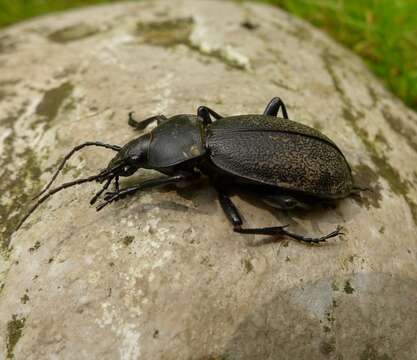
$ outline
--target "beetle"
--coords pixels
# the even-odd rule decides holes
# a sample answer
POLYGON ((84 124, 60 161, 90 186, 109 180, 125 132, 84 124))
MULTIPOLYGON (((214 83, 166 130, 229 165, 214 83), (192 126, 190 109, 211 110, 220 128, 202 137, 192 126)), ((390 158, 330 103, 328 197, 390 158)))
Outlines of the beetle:
POLYGON ((89 203, 94 204, 105 191, 103 201, 97 207, 98 211, 113 202, 132 194, 156 187, 171 184, 188 183, 205 174, 217 191, 220 204, 235 232, 246 234, 281 235, 309 243, 318 243, 342 234, 340 227, 322 237, 310 237, 297 234, 287 230, 288 225, 256 228, 245 228, 240 214, 229 195, 230 189, 237 188, 254 193, 267 204, 283 210, 301 208, 308 209, 313 202, 344 198, 362 189, 354 185, 351 169, 344 155, 334 142, 317 130, 289 119, 285 104, 279 97, 275 97, 267 105, 262 115, 252 114, 223 117, 208 107, 200 105, 196 115, 182 114, 168 118, 163 115, 154 116, 138 122, 129 112, 128 124, 138 130, 143 130, 154 121, 158 124, 151 131, 132 140, 122 147, 98 142, 87 142, 77 146, 68 153, 43 191, 37 196, 38 200, 21 221, 19 227, 34 210, 50 196, 63 189, 86 182, 95 181, 105 184, 89 203), (66 183, 54 189, 47 191, 73 153, 87 146, 99 146, 118 152, 106 168, 96 175, 66 183), (119 185, 119 178, 131 176, 141 168, 156 170, 164 175, 123 189, 119 185), (115 184, 114 191, 106 191, 113 180, 115 184), (281 109, 282 117, 277 116, 281 109))

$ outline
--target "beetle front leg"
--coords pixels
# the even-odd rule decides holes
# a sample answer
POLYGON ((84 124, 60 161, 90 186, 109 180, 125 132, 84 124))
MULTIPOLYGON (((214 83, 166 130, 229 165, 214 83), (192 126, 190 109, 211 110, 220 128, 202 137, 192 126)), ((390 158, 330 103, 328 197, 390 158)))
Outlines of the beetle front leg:
POLYGON ((217 120, 221 119, 223 117, 217 113, 213 110, 205 106, 200 106, 197 111, 197 115, 202 118, 205 125, 212 123, 212 120, 210 116, 211 115, 217 120))
POLYGON ((166 185, 180 182, 189 179, 189 176, 181 174, 169 177, 162 177, 149 180, 128 188, 122 189, 118 191, 112 192, 107 192, 104 197, 104 201, 95 208, 99 211, 106 206, 112 202, 116 201, 129 195, 132 195, 138 191, 166 185))
POLYGON ((157 115, 146 119, 141 121, 137 121, 133 116, 134 112, 129 112, 128 116, 128 124, 138 130, 143 130, 149 125, 153 122, 157 121, 158 125, 168 120, 164 115, 157 115))
POLYGON ((242 228, 242 219, 236 207, 229 197, 223 192, 219 191, 219 200, 222 207, 227 217, 232 224, 235 232, 246 234, 250 234, 269 235, 273 236, 280 235, 285 235, 294 239, 304 242, 310 243, 314 243, 325 242, 327 239, 343 234, 340 227, 337 227, 337 229, 330 233, 324 236, 315 238, 313 237, 308 237, 290 232, 286 230, 289 225, 273 227, 255 228, 242 228))
POLYGON ((281 108, 284 119, 288 119, 288 116, 285 104, 284 103, 279 97, 274 97, 269 103, 265 109, 263 115, 276 116, 277 116, 278 113, 280 108, 281 108))

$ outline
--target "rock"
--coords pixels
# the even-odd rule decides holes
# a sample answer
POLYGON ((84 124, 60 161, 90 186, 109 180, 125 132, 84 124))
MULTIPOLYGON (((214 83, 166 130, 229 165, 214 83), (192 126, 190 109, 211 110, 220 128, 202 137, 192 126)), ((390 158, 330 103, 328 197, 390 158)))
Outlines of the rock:
MULTIPOLYGON (((356 57, 307 24, 275 8, 251 3, 169 0, 122 3, 57 14, 16 25, 0 32, 1 230, 2 241, 0 311, 0 353, 3 358, 26 359, 326 359, 414 359, 417 352, 415 336, 417 305, 416 231, 417 227, 417 115, 388 93, 356 57), (372 189, 360 198, 350 198, 306 212, 286 214, 270 210, 244 195, 234 197, 248 224, 266 226, 289 223, 294 231, 320 235, 333 230, 338 223, 345 227, 345 235, 320 246, 309 246, 293 241, 234 234, 220 208, 214 191, 205 180, 189 188, 157 190, 120 201, 98 213, 87 203, 99 184, 89 184, 62 191, 41 206, 18 232, 12 233, 30 200, 50 178, 60 159, 74 146, 90 139, 121 145, 139 134, 127 126, 127 112, 134 110, 139 118, 159 114, 194 113, 199 105, 208 105, 224 115, 260 112, 274 95, 284 98, 291 118, 322 130, 340 146, 352 166, 357 182, 372 189)), ((114 156, 109 150, 88 148, 73 159, 56 184, 96 173, 114 156)), ((149 171, 139 173, 132 181, 155 175, 149 171)))

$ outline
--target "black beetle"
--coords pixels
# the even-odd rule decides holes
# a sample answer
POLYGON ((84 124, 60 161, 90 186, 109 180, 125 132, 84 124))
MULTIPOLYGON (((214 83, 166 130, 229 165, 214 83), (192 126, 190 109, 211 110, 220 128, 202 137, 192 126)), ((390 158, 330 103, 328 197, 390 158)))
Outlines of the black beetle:
POLYGON ((20 223, 19 227, 34 210, 51 195, 67 187, 91 181, 105 182, 103 188, 89 201, 93 205, 114 179, 116 190, 105 193, 103 202, 96 207, 98 211, 110 203, 135 192, 159 186, 191 181, 198 178, 203 174, 209 177, 218 192, 220 203, 235 232, 248 234, 285 235, 306 242, 317 243, 341 234, 341 227, 324 236, 315 238, 295 234, 286 230, 287 226, 256 228, 243 228, 241 216, 228 195, 228 191, 232 187, 252 191, 268 204, 281 209, 308 208, 310 202, 322 199, 336 199, 346 197, 362 189, 354 186, 351 169, 342 152, 330 139, 317 130, 288 119, 286 107, 280 98, 276 97, 271 100, 262 115, 243 115, 223 117, 207 107, 199 106, 197 115, 181 114, 170 118, 160 115, 138 122, 129 114, 129 125, 141 131, 155 120, 158 124, 152 131, 129 142, 123 147, 96 142, 87 142, 76 147, 66 156, 51 180, 42 192, 38 195, 39 199, 20 223), (96 175, 66 183, 44 194, 48 189, 72 154, 86 146, 99 146, 114 150, 117 154, 105 169, 96 175), (130 176, 141 168, 154 169, 166 175, 123 189, 119 189, 119 177, 130 176), (284 118, 276 117, 281 108, 284 118), (211 115, 216 121, 212 122, 211 115))

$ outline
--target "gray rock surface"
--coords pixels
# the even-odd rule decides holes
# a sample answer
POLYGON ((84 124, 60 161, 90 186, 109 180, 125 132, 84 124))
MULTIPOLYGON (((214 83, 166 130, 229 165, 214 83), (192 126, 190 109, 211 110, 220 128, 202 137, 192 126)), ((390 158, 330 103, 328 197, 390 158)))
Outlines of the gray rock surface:
MULTIPOLYGON (((417 269, 417 116, 385 90, 356 57, 307 24, 275 8, 249 3, 168 0, 128 3, 84 9, 26 22, 0 32, 0 205, 2 253, 0 260, 0 358, 29 359, 382 359, 416 359, 417 269), (97 214, 87 203, 99 186, 90 184, 62 192, 40 207, 18 233, 12 233, 29 200, 49 179, 58 162, 71 147, 91 139, 122 145, 138 134, 126 125, 127 111, 135 110, 138 118, 158 114, 194 113, 199 105, 205 104, 224 114, 261 112, 272 96, 284 98, 291 118, 324 131, 340 146, 352 166, 358 182, 373 189, 360 199, 348 198, 331 207, 320 207, 308 213, 284 213, 273 211, 244 196, 234 198, 249 225, 272 225, 289 223, 295 231, 312 234, 325 234, 341 223, 347 234, 320 246, 308 246, 292 241, 234 234, 221 210, 214 192, 205 181, 186 189, 167 188, 120 201, 97 214)), ((73 159, 57 183, 92 174, 105 166, 113 154, 103 149, 87 149, 73 159)), ((139 173, 134 180, 155 175, 149 171, 139 173)))

